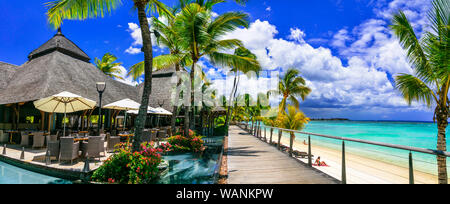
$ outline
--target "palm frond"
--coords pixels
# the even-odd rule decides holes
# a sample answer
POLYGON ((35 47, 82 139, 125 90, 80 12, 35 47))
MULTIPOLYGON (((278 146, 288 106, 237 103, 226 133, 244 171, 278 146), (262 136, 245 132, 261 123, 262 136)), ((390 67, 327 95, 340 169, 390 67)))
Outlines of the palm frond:
POLYGON ((395 77, 396 83, 396 87, 402 94, 407 102, 408 102, 410 106, 414 100, 415 101, 423 102, 429 107, 431 107, 434 102, 439 103, 435 93, 422 81, 418 78, 408 74, 401 74, 395 77))
POLYGON ((84 20, 90 18, 104 17, 108 13, 110 14, 114 10, 118 8, 122 4, 121 0, 56 0, 45 3, 46 8, 48 9, 47 13, 48 21, 55 29, 61 26, 64 19, 73 20, 84 20))

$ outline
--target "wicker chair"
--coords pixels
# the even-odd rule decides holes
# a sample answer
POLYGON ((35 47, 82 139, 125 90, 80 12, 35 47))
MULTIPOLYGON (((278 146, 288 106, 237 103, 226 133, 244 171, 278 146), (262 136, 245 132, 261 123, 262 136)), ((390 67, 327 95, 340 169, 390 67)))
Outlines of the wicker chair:
POLYGON ((74 143, 74 138, 72 137, 63 137, 61 138, 60 149, 60 155, 59 160, 67 161, 70 160, 71 162, 71 164, 73 164, 73 160, 78 158, 79 149, 80 145, 79 142, 74 143))
POLYGON ((100 134, 101 142, 100 140, 99 146, 100 152, 103 153, 104 156, 106 156, 106 152, 105 145, 106 134, 100 134))
POLYGON ((89 158, 98 158, 102 157, 100 155, 101 150, 100 147, 102 139, 101 137, 97 136, 90 136, 87 143, 85 142, 82 143, 87 146, 86 153, 87 151, 87 155, 85 155, 89 158))
POLYGON ((120 137, 116 136, 112 136, 109 134, 107 134, 107 149, 105 149, 109 152, 114 152, 116 148, 115 146, 120 143, 120 137))
POLYGON ((9 138, 8 139, 8 135, 7 134, 2 131, 4 130, 0 130, 0 143, 7 143, 9 138))
POLYGON ((142 142, 151 142, 152 138, 152 134, 151 131, 144 131, 142 137, 142 142))
POLYGON ((45 133, 41 132, 36 132, 35 134, 34 132, 33 140, 33 144, 32 148, 43 148, 45 143, 45 137, 42 135, 45 133))
POLYGON ((21 132, 21 141, 20 146, 29 146, 29 136, 28 132, 21 132))
POLYGON ((59 160, 60 152, 60 142, 58 140, 54 141, 53 142, 50 138, 50 140, 47 140, 47 149, 49 150, 50 154, 50 160, 53 156, 54 158, 55 156, 56 160, 59 160))

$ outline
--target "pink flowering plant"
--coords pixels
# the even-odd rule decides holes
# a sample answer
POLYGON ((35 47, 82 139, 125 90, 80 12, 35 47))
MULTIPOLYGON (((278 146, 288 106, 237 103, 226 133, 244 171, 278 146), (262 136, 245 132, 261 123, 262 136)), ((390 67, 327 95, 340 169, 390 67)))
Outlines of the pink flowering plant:
POLYGON ((204 141, 202 140, 202 136, 200 136, 196 135, 194 131, 190 130, 189 131, 189 136, 187 137, 180 135, 175 136, 168 138, 168 144, 171 145, 171 152, 201 152, 204 148, 204 141))
POLYGON ((152 143, 143 143, 141 146, 141 151, 137 152, 131 153, 130 148, 126 145, 119 149, 117 153, 113 155, 104 162, 102 166, 95 171, 91 179, 94 181, 107 183, 130 184, 144 184, 149 183, 158 177, 159 170, 158 167, 162 161, 161 153, 163 153, 163 149, 157 148, 153 148, 154 144, 152 143))

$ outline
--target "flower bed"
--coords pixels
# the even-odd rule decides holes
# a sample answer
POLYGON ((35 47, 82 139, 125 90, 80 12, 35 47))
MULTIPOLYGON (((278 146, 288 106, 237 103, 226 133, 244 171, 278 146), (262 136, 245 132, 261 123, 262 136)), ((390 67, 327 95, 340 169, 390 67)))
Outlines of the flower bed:
POLYGON ((96 182, 126 184, 144 184, 151 183, 154 179, 158 177, 159 171, 158 167, 162 161, 161 155, 165 150, 153 148, 154 144, 152 143, 143 143, 141 147, 142 151, 132 153, 130 150, 130 146, 122 143, 117 153, 113 155, 104 162, 102 166, 97 169, 92 176, 91 180, 96 182))
POLYGON ((187 137, 180 135, 175 136, 168 138, 168 143, 163 146, 161 146, 161 148, 168 152, 200 152, 204 151, 204 141, 202 140, 202 136, 197 136, 194 132, 190 130, 189 132, 189 136, 187 137))

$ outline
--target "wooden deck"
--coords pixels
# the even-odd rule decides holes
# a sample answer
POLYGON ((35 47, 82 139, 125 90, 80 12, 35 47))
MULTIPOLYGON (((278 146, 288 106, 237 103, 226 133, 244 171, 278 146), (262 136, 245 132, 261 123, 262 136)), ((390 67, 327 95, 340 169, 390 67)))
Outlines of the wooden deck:
POLYGON ((229 131, 228 146, 228 183, 231 184, 337 184, 337 180, 315 169, 311 168, 297 160, 288 156, 288 155, 279 151, 275 148, 253 136, 248 134, 243 130, 236 126, 231 126, 229 131))

